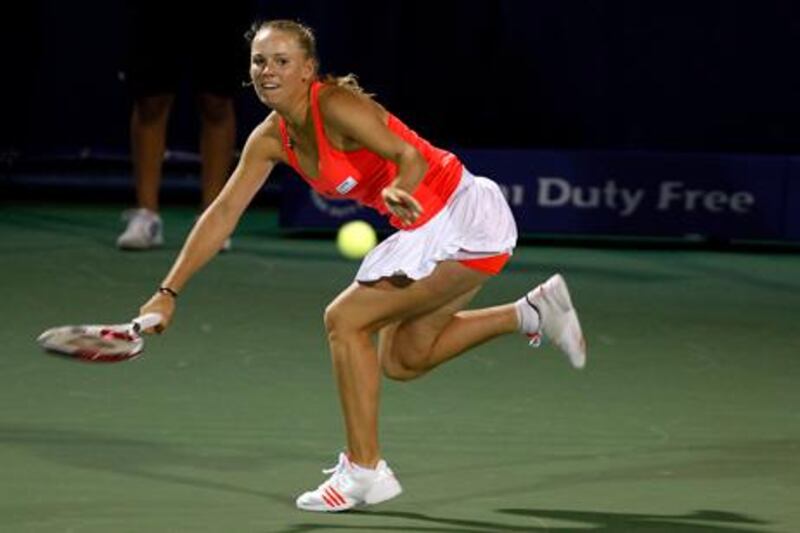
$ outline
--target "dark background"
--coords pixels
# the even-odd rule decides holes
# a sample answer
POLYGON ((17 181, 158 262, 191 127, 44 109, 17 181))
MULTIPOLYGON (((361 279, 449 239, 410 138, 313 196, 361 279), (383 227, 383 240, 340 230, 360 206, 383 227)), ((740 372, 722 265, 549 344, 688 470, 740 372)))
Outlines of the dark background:
MULTIPOLYGON (((583 148, 722 152, 795 153, 800 142, 800 85, 797 64, 799 7, 790 1, 649 0, 469 1, 440 0, 386 2, 285 0, 252 2, 254 18, 297 17, 317 30, 323 72, 358 73, 363 85, 387 107, 435 143, 446 147, 583 148)), ((41 0, 4 8, 1 46, 4 56, 0 142, 4 160, 74 154, 127 156, 130 98, 124 80, 129 31, 125 3, 94 0, 67 2, 41 0)), ((169 148, 196 151, 197 123, 191 98, 179 98, 171 123, 169 148)), ((240 143, 266 111, 246 87, 239 93, 240 143)), ((244 48, 241 63, 242 81, 247 77, 247 58, 244 48)))

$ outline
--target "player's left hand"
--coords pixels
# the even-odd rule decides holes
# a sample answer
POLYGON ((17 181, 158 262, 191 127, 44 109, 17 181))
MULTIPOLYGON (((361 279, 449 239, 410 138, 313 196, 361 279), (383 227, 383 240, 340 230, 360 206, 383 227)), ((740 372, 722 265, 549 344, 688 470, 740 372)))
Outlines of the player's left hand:
POLYGON ((404 190, 394 186, 388 186, 382 190, 381 194, 384 202, 391 213, 399 218, 406 225, 411 224, 416 221, 423 211, 421 205, 411 194, 404 190))

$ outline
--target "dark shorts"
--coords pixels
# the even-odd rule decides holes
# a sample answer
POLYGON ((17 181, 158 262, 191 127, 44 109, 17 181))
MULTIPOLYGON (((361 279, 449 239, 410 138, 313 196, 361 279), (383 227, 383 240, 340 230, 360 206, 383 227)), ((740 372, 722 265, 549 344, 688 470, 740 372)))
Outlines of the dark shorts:
POLYGON ((233 96, 248 78, 249 48, 244 36, 252 17, 251 1, 247 0, 208 1, 193 3, 174 3, 168 0, 133 0, 129 6, 131 23, 129 57, 126 78, 135 97, 177 92, 178 88, 186 82, 195 93, 210 93, 220 96, 233 96))

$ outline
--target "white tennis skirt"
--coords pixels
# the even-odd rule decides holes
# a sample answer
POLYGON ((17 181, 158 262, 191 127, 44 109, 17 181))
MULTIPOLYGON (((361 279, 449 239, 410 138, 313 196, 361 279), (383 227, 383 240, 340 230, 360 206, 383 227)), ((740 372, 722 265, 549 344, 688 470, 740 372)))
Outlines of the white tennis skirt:
POLYGON ((365 257, 356 275, 356 281, 368 282, 391 276, 404 276, 416 280, 421 279, 431 274, 440 261, 474 259, 512 253, 517 241, 517 228, 510 208, 498 185, 489 179, 482 177, 475 177, 464 168, 459 185, 444 208, 425 224, 410 230, 399 230, 381 243, 365 257))

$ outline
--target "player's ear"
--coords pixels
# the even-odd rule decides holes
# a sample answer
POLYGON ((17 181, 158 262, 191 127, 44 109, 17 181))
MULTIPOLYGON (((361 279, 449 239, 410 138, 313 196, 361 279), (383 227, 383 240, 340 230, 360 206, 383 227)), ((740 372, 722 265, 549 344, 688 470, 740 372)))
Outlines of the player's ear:
POLYGON ((316 77, 317 66, 316 61, 312 58, 307 58, 304 63, 303 70, 303 74, 302 76, 304 80, 312 80, 316 77))

